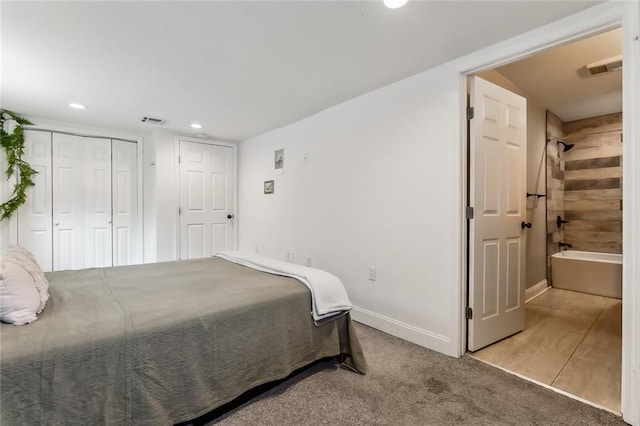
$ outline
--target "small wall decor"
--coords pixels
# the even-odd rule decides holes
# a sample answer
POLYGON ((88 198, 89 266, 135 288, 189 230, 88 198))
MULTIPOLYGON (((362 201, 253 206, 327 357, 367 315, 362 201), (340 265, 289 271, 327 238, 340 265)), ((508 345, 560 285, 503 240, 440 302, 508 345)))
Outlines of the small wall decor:
POLYGON ((273 194, 274 192, 274 180, 264 181, 264 194, 273 194))
POLYGON ((284 170, 284 149, 279 149, 275 151, 274 152, 274 168, 277 174, 282 174, 284 170))

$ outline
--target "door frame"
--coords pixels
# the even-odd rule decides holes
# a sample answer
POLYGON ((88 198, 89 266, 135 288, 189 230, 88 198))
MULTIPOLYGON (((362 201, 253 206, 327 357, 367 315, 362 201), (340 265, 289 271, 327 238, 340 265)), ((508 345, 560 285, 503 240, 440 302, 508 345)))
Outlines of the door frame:
MULTIPOLYGON (((106 128, 90 128, 76 127, 44 119, 28 117, 30 119, 39 124, 24 126, 25 130, 29 130, 67 134, 84 137, 92 137, 108 139, 113 139, 132 142, 136 143, 136 157, 137 199, 138 210, 137 208, 136 226, 138 227, 138 237, 135 242, 136 258, 136 262, 143 263, 145 258, 144 212, 144 194, 143 190, 144 166, 143 158, 144 146, 144 138, 120 131, 106 128)), ((7 229, 8 242, 15 243, 17 239, 18 230, 17 215, 14 215, 8 220, 7 229)), ((6 189, 15 182, 15 176, 6 182, 6 189)))
POLYGON ((463 355, 467 348, 467 321, 464 316, 467 304, 468 260, 467 250, 468 232, 465 211, 468 191, 467 128, 466 112, 467 98, 467 77, 491 69, 513 62, 546 50, 620 27, 623 29, 623 141, 623 193, 624 204, 623 215, 623 328, 621 407, 624 420, 633 424, 640 424, 640 407, 635 403, 640 397, 640 308, 640 265, 640 224, 637 219, 640 215, 640 174, 638 166, 640 162, 640 125, 631 118, 640 116, 640 2, 609 2, 601 4, 524 34, 481 50, 462 59, 457 66, 459 114, 459 159, 461 166, 460 172, 459 215, 460 237, 458 243, 459 269, 459 286, 457 290, 458 316, 459 322, 458 332, 459 356, 463 355))
POLYGON ((174 239, 175 243, 175 259, 180 259, 180 215, 178 210, 180 206, 180 163, 179 159, 180 153, 180 141, 227 147, 232 148, 232 197, 233 207, 232 211, 234 216, 233 242, 232 246, 233 250, 238 250, 239 225, 237 187, 238 178, 237 155, 237 144, 235 143, 218 141, 185 136, 178 136, 175 140, 175 159, 174 163, 175 189, 174 199, 175 213, 174 239))

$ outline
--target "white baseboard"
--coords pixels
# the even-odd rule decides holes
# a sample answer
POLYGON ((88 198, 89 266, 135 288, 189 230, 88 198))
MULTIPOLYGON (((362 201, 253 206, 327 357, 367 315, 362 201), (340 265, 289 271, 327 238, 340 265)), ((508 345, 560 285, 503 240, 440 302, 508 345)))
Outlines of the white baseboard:
POLYGON ((351 312, 352 319, 356 321, 397 337, 427 348, 450 356, 457 357, 457 349, 450 338, 425 330, 416 327, 393 319, 359 307, 354 306, 351 312))
POLYGON ((525 303, 527 303, 539 296, 548 290, 550 287, 548 284, 546 279, 543 280, 531 287, 525 290, 525 303))

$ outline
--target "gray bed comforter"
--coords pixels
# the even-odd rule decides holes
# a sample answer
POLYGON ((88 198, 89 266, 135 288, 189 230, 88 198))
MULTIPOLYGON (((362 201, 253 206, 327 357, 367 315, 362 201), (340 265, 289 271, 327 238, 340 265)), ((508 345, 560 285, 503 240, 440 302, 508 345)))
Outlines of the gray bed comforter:
POLYGON ((292 279, 260 272, 216 258, 141 265, 49 273, 51 299, 37 321, 25 326, 0 325, 0 421, 2 425, 68 424, 163 425, 193 419, 231 400, 255 386, 285 377, 294 370, 324 357, 342 355, 344 366, 365 373, 366 365, 348 315, 318 327, 313 324, 309 289, 292 279))

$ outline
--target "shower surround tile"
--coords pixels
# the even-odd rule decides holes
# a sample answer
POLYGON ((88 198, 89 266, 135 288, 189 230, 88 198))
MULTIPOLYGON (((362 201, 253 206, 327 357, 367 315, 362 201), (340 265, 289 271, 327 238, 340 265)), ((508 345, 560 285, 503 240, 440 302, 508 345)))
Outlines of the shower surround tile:
MULTIPOLYGON (((618 113, 595 117, 564 123, 551 112, 547 111, 547 192, 548 200, 547 207, 548 257, 560 250, 557 241, 569 242, 574 250, 611 253, 622 253, 622 234, 621 230, 622 212, 622 114, 618 113), (554 221, 558 216, 570 221, 559 229, 554 221), (557 141, 573 145, 569 151, 564 151, 557 141)), ((550 261, 548 261, 548 282, 551 276, 550 261)))

